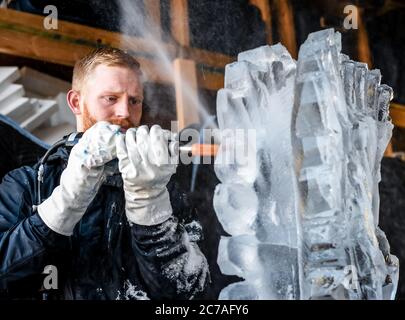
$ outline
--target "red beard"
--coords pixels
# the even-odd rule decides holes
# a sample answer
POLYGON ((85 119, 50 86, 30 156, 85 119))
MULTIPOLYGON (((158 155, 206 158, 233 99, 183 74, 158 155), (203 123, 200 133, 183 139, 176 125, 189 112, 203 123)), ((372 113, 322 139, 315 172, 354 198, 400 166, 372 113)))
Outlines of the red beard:
MULTIPOLYGON (((91 127, 98 121, 91 116, 86 105, 84 105, 83 113, 82 117, 83 123, 83 132, 84 132, 91 127)), ((108 119, 104 119, 104 120, 116 125, 117 125, 124 129, 128 129, 136 126, 135 124, 131 122, 129 118, 110 118, 108 119)))

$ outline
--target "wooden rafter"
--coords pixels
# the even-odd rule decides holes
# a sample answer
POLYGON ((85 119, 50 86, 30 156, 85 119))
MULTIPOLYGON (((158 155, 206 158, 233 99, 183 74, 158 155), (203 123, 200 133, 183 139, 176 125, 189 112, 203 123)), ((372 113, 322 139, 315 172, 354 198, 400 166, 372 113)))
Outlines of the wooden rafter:
POLYGON ((179 131, 192 124, 199 122, 198 105, 199 107, 198 96, 198 90, 197 83, 198 83, 196 62, 190 59, 184 59, 185 54, 184 49, 190 47, 190 36, 189 23, 188 4, 187 0, 171 0, 171 30, 173 39, 180 45, 180 58, 174 60, 173 65, 175 79, 174 84, 176 96, 176 108, 179 131))
POLYGON ((289 0, 275 0, 272 2, 274 7, 274 11, 277 17, 277 22, 280 41, 287 49, 293 58, 297 59, 298 55, 296 38, 295 27, 292 8, 289 0))
MULTIPOLYGON (((165 68, 161 67, 155 51, 156 46, 152 44, 146 39, 130 36, 64 21, 58 21, 58 30, 46 30, 43 26, 43 17, 38 15, 8 9, 0 8, 0 52, 69 66, 73 66, 77 60, 98 46, 109 46, 116 47, 126 50, 140 62, 149 81, 167 84, 173 84, 173 75, 165 74, 165 68)), ((197 68, 198 87, 217 91, 222 87, 225 65, 233 61, 233 57, 194 48, 184 47, 183 52, 183 57, 195 61, 198 66, 203 64, 204 68, 197 68)), ((180 51, 177 45, 170 43, 162 43, 158 45, 163 48, 171 59, 175 59, 180 51)))
POLYGON ((150 24, 152 24, 153 31, 157 39, 161 39, 161 35, 162 30, 161 23, 161 15, 160 4, 160 0, 144 0, 144 4, 146 13, 150 21, 150 24))
POLYGON ((390 110, 390 115, 392 119, 393 124, 398 127, 403 128, 405 128, 405 105, 403 105, 395 103, 391 103, 390 110))
POLYGON ((171 19, 171 29, 172 35, 174 39, 180 46, 187 47, 190 45, 190 39, 188 13, 188 4, 187 0, 171 0, 170 6, 171 14, 170 13, 171 19))
POLYGON ((266 36, 267 42, 269 45, 273 44, 272 33, 272 20, 270 6, 269 0, 250 0, 251 4, 256 6, 260 11, 261 13, 262 19, 265 25, 266 36))

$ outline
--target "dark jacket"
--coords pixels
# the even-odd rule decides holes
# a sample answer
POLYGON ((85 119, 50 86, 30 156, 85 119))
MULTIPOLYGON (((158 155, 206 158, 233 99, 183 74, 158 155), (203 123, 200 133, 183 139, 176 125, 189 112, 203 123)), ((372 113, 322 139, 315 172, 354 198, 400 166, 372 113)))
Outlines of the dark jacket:
MULTIPOLYGON (((172 179, 168 185, 173 211, 173 216, 161 224, 153 226, 129 225, 125 213, 125 200, 120 173, 110 176, 102 186, 81 220, 75 227, 73 235, 68 237, 56 233, 47 227, 33 207, 37 203, 38 193, 36 189, 38 164, 32 167, 26 166, 12 171, 5 176, 0 186, 0 298, 39 299, 45 297, 51 299, 141 299, 146 297, 152 299, 185 299, 202 297, 209 278, 208 266, 196 243, 192 241, 182 224, 178 223, 178 218, 188 210, 184 205, 183 194, 176 189, 172 179), (54 265, 57 269, 58 289, 45 291, 41 290, 46 275, 42 273, 46 265, 54 265)), ((61 174, 66 166, 71 147, 62 146, 49 157, 45 165, 44 178, 40 191, 42 200, 48 198, 59 183, 61 174)))

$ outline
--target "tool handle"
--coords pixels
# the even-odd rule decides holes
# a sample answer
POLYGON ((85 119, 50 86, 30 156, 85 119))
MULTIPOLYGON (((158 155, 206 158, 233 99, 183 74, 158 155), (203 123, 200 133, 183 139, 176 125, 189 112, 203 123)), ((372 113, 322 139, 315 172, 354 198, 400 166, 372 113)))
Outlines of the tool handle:
POLYGON ((214 156, 216 155, 218 151, 219 145, 215 144, 200 144, 196 143, 198 144, 193 144, 191 147, 191 151, 193 156, 214 156))

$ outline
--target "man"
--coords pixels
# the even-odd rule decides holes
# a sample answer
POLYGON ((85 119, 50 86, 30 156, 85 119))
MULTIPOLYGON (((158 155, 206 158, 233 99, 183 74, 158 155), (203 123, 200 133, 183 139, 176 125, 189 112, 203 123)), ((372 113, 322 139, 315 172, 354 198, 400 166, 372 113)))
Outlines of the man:
POLYGON ((206 260, 195 243, 190 241, 187 233, 176 217, 185 209, 181 202, 181 197, 169 182, 176 169, 176 161, 167 149, 171 133, 153 125, 149 132, 146 126, 139 126, 142 114, 143 90, 139 65, 135 59, 118 49, 101 48, 78 61, 74 67, 72 89, 68 92, 67 101, 77 120, 77 131, 85 133, 72 148, 73 143, 62 144, 54 153, 48 154, 43 161, 32 167, 27 166, 14 170, 5 176, 0 186, 0 291, 3 298, 29 298, 46 297, 50 299, 185 299, 201 297, 208 282, 208 268, 206 260), (119 172, 113 172, 111 162, 117 157, 119 172))

